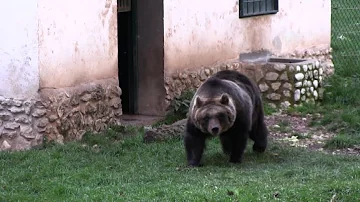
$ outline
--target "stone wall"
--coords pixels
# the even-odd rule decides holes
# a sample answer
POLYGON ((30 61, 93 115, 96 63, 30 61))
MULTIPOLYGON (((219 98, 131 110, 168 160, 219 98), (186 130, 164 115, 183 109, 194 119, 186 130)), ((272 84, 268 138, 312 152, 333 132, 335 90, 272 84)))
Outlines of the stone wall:
MULTIPOLYGON (((302 102, 317 101, 322 99, 322 94, 323 90, 322 85, 322 79, 323 71, 319 61, 315 59, 303 60, 291 60, 285 60, 292 63, 272 63, 265 65, 264 70, 265 76, 261 78, 259 82, 258 82, 260 90, 263 94, 265 100, 274 107, 286 108, 290 106, 299 104, 302 102)), ((284 61, 284 59, 271 58, 276 61, 284 61)))
MULTIPOLYGON (((258 84, 263 93, 263 97, 272 104, 277 107, 287 107, 293 104, 300 104, 305 94, 311 100, 315 100, 314 94, 319 94, 319 92, 314 93, 314 88, 321 88, 321 83, 324 78, 332 74, 334 70, 330 48, 323 50, 309 50, 302 52, 296 52, 291 55, 273 55, 272 57, 278 58, 297 59, 304 59, 307 63, 303 64, 293 65, 281 63, 258 62, 256 63, 242 62, 238 60, 232 60, 225 63, 196 69, 187 69, 165 74, 166 102, 168 107, 173 98, 181 94, 184 90, 189 88, 196 89, 209 77, 218 71, 227 69, 236 70, 245 74, 258 84), (301 95, 298 100, 298 89, 301 95), (323 75, 319 80, 319 74, 323 75), (301 79, 302 85, 299 85, 301 79), (300 80, 296 81, 298 77, 300 80), (311 87, 309 82, 311 82, 311 87)), ((318 96, 316 98, 322 98, 318 96)))
POLYGON ((318 61, 315 61, 315 64, 313 63, 301 65, 296 66, 292 71, 296 71, 295 78, 295 82, 294 86, 296 90, 295 89, 294 96, 294 100, 296 103, 300 103, 300 101, 315 101, 319 99, 322 99, 323 91, 322 85, 323 77, 323 68, 320 66, 318 61))
POLYGON ((119 124, 119 118, 122 114, 120 95, 122 90, 118 87, 117 79, 108 79, 69 88, 57 89, 44 89, 39 93, 39 97, 35 99, 23 100, 17 100, 10 98, 0 97, 0 150, 19 150, 28 149, 36 145, 41 144, 44 140, 48 141, 53 140, 60 143, 67 141, 80 139, 87 130, 97 132, 102 131, 107 125, 114 124, 119 124))

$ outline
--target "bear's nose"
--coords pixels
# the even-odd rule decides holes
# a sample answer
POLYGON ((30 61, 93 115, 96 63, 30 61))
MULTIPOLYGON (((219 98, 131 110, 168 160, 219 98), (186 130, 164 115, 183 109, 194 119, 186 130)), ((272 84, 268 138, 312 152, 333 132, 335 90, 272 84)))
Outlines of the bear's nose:
POLYGON ((219 128, 218 127, 214 127, 211 129, 213 134, 217 134, 219 132, 219 128))

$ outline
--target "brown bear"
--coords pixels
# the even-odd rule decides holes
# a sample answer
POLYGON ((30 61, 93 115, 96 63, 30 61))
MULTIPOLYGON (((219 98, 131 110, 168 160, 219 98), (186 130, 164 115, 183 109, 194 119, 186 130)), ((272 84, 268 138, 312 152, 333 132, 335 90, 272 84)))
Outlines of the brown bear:
POLYGON ((233 70, 224 70, 218 72, 206 80, 196 91, 190 105, 185 129, 184 142, 188 166, 201 166, 200 162, 205 148, 205 140, 214 137, 219 137, 221 142, 223 152, 230 156, 229 162, 234 163, 241 163, 244 152, 246 148, 248 138, 254 141, 253 147, 253 151, 261 153, 266 150, 267 144, 268 129, 264 121, 264 115, 263 104, 259 88, 245 75, 233 70))

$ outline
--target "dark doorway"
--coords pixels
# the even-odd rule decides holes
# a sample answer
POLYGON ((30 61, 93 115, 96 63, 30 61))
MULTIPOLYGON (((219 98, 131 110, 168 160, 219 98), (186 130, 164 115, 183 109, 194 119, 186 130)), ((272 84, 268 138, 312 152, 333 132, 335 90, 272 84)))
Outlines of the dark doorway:
POLYGON ((166 94, 164 84, 164 29, 163 0, 118 0, 118 19, 119 73, 119 84, 122 91, 122 104, 123 114, 130 115, 138 114, 139 115, 162 116, 165 112, 165 98, 166 94))
POLYGON ((136 109, 137 99, 136 100, 137 92, 137 76, 136 67, 134 59, 135 50, 135 39, 134 37, 136 32, 135 28, 135 13, 133 9, 134 7, 131 0, 118 0, 118 12, 117 16, 118 20, 118 48, 119 68, 118 74, 120 87, 122 90, 121 101, 122 99, 122 109, 124 114, 135 114, 137 113, 136 109))

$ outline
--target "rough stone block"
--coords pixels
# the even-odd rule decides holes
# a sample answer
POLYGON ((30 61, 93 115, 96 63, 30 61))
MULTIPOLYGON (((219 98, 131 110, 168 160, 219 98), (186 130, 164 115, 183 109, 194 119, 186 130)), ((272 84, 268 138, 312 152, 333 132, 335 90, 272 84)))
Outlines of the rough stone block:
POLYGON ((14 139, 18 134, 19 133, 18 130, 14 130, 4 129, 3 131, 2 129, 1 135, 7 138, 8 139, 14 139))
POLYGON ((12 115, 11 113, 7 112, 0 112, 0 120, 7 121, 11 119, 12 115))
POLYGON ((14 114, 16 114, 20 113, 25 112, 25 109, 20 107, 14 106, 11 107, 7 110, 14 114))
POLYGON ((10 130, 14 130, 20 127, 20 124, 15 122, 11 122, 4 125, 4 127, 5 129, 10 130))
POLYGON ((25 115, 21 115, 17 117, 17 119, 16 117, 14 121, 18 123, 27 124, 31 123, 30 117, 29 117, 25 115))
POLYGON ((261 92, 266 92, 269 88, 269 86, 265 83, 263 83, 259 85, 259 87, 261 92))
POLYGON ((299 89, 296 89, 294 95, 294 99, 295 101, 299 101, 300 99, 300 97, 301 93, 299 89))
POLYGON ((282 81, 288 81, 289 79, 288 80, 288 76, 287 72, 285 72, 281 74, 280 79, 282 81))
POLYGON ((88 93, 84 95, 80 98, 82 100, 80 101, 86 102, 90 101, 92 97, 92 95, 88 93))
POLYGON ((265 79, 269 81, 274 81, 278 79, 279 75, 278 73, 274 72, 269 72, 267 73, 266 74, 265 79))
POLYGON ((292 85, 289 83, 287 82, 283 84, 283 88, 290 90, 292 90, 292 85))
POLYGON ((40 109, 42 108, 38 109, 34 109, 33 114, 32 112, 32 116, 38 118, 44 116, 46 113, 46 109, 40 109))
POLYGON ((281 71, 285 70, 286 69, 286 65, 284 64, 275 64, 274 67, 274 69, 280 72, 281 71))
POLYGON ((11 146, 7 140, 4 140, 1 145, 0 150, 6 151, 11 149, 11 146))
POLYGON ((291 92, 288 90, 284 90, 283 93, 284 96, 287 97, 291 97, 291 92))
POLYGON ((300 81, 304 79, 305 75, 302 73, 299 73, 295 74, 295 77, 297 81, 300 81))
POLYGON ((276 101, 281 99, 281 95, 276 93, 270 93, 272 94, 268 94, 267 97, 267 98, 271 100, 276 101))
POLYGON ((281 84, 281 82, 275 82, 271 84, 271 86, 274 91, 276 91, 280 88, 281 84))
POLYGON ((20 135, 28 139, 35 139, 36 137, 36 135, 33 130, 31 126, 21 126, 20 129, 20 135))

